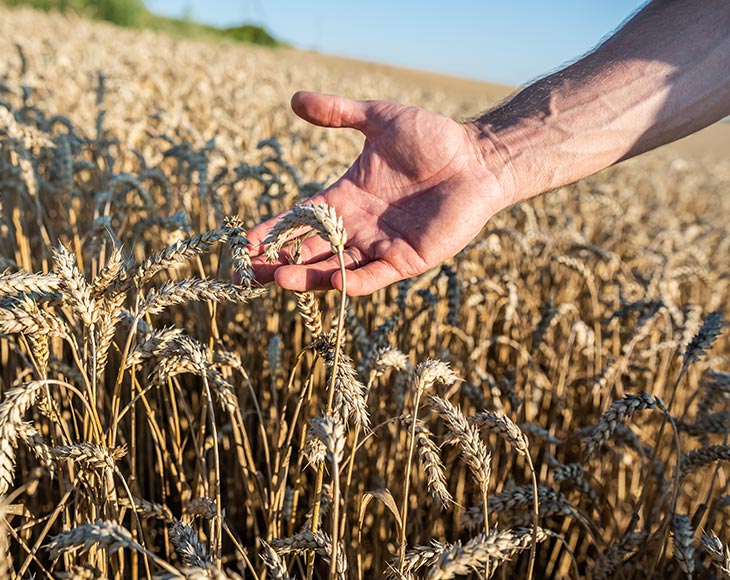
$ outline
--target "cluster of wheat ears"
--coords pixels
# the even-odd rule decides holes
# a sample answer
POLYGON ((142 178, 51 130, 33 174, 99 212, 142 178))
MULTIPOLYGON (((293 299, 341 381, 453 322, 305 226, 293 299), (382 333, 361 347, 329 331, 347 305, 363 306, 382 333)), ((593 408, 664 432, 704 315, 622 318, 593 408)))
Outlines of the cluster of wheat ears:
POLYGON ((330 207, 298 205, 337 176, 358 151, 357 137, 305 126, 286 111, 286 97, 297 86, 375 94, 458 114, 464 103, 403 86, 385 75, 330 71, 293 53, 187 42, 54 16, 4 10, 0 18, 0 261, 0 578, 452 578, 456 576, 562 578, 730 577, 730 471, 730 376, 723 317, 728 311, 728 170, 656 157, 633 162, 503 213, 458 258, 438 269, 365 298, 349 301, 337 293, 290 293, 252 281, 246 227, 293 205, 266 241, 269 256, 283 251, 296 262, 300 227, 327 240, 341 260, 348 232, 330 207), (242 284, 227 281, 238 270, 242 284))

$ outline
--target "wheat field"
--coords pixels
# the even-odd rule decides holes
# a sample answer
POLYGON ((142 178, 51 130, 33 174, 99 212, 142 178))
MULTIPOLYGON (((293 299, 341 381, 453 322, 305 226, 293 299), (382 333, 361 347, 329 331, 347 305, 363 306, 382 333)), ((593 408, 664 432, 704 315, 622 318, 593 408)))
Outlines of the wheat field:
MULTIPOLYGON (((246 228, 310 197, 338 177, 359 153, 360 136, 308 126, 289 112, 288 97, 299 88, 411 103, 462 119, 487 107, 485 100, 415 85, 380 70, 337 67, 297 51, 188 41, 55 15, 0 9, 0 310, 0 578, 274 578, 730 578, 730 365, 726 332, 730 277, 730 163, 678 158, 669 150, 646 155, 502 213, 456 258, 429 273, 363 298, 345 300, 337 293, 292 293, 251 281, 246 228), (234 269, 243 277, 241 286, 230 283, 234 269)), ((295 220, 280 223, 269 242, 273 253, 285 243, 292 225, 306 223, 342 257, 347 227, 327 208, 297 209, 295 220)))

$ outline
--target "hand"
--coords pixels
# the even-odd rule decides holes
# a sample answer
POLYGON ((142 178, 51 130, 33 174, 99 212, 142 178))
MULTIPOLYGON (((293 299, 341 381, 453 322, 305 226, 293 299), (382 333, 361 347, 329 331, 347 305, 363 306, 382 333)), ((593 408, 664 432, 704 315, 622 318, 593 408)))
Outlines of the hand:
MULTIPOLYGON (((347 275, 346 290, 349 295, 369 294, 396 281, 423 273, 459 252, 476 236, 490 217, 509 204, 496 177, 500 173, 489 169, 480 141, 483 136, 474 125, 458 123, 446 117, 420 109, 383 101, 355 101, 336 96, 298 91, 292 99, 292 108, 303 119, 324 127, 347 127, 360 130, 366 138, 362 153, 342 177, 325 191, 311 198, 308 202, 331 205, 343 219, 348 235, 346 258, 347 275)), ((262 255, 254 259, 254 272, 258 281, 264 283, 274 280, 282 287, 298 291, 343 288, 337 257, 332 255, 329 243, 313 235, 302 244, 302 265, 289 265, 283 256, 278 264, 266 264, 262 255)), ((263 251, 261 243, 278 216, 250 229, 248 236, 255 254, 263 251)))

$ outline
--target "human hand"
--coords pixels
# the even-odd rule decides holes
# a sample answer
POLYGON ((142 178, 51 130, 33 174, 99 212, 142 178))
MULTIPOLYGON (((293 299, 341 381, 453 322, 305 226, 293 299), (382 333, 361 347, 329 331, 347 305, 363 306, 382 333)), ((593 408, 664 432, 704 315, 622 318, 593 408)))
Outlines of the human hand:
MULTIPOLYGON (((335 128, 346 127, 360 130, 366 138, 362 153, 337 182, 306 202, 331 205, 343 220, 348 234, 346 265, 348 269, 346 289, 349 295, 369 294, 394 282, 423 273, 459 252, 476 236, 490 217, 511 203, 497 177, 502 173, 490 168, 483 147, 483 134, 471 123, 460 124, 446 117, 417 108, 383 101, 356 101, 336 96, 298 91, 292 98, 292 108, 302 118, 316 125, 335 128)), ((277 264, 265 263, 261 244, 279 215, 251 229, 248 234, 252 249, 254 273, 260 284, 274 280, 282 287, 298 291, 343 288, 338 259, 332 255, 330 244, 316 236, 306 238, 301 249, 302 264, 289 264, 283 255, 277 264)))

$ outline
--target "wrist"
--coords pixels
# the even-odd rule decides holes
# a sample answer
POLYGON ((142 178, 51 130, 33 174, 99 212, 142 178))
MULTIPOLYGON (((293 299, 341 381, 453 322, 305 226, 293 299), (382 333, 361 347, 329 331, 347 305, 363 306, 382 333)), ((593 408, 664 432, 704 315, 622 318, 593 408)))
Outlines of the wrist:
POLYGON ((477 161, 485 171, 492 175, 499 185, 501 191, 504 209, 542 191, 530 191, 537 186, 537 167, 527 171, 531 174, 531 183, 524 183, 525 165, 530 165, 531 151, 530 141, 525 131, 517 127, 513 127, 509 130, 501 130, 494 126, 488 116, 464 124, 472 136, 477 161))

